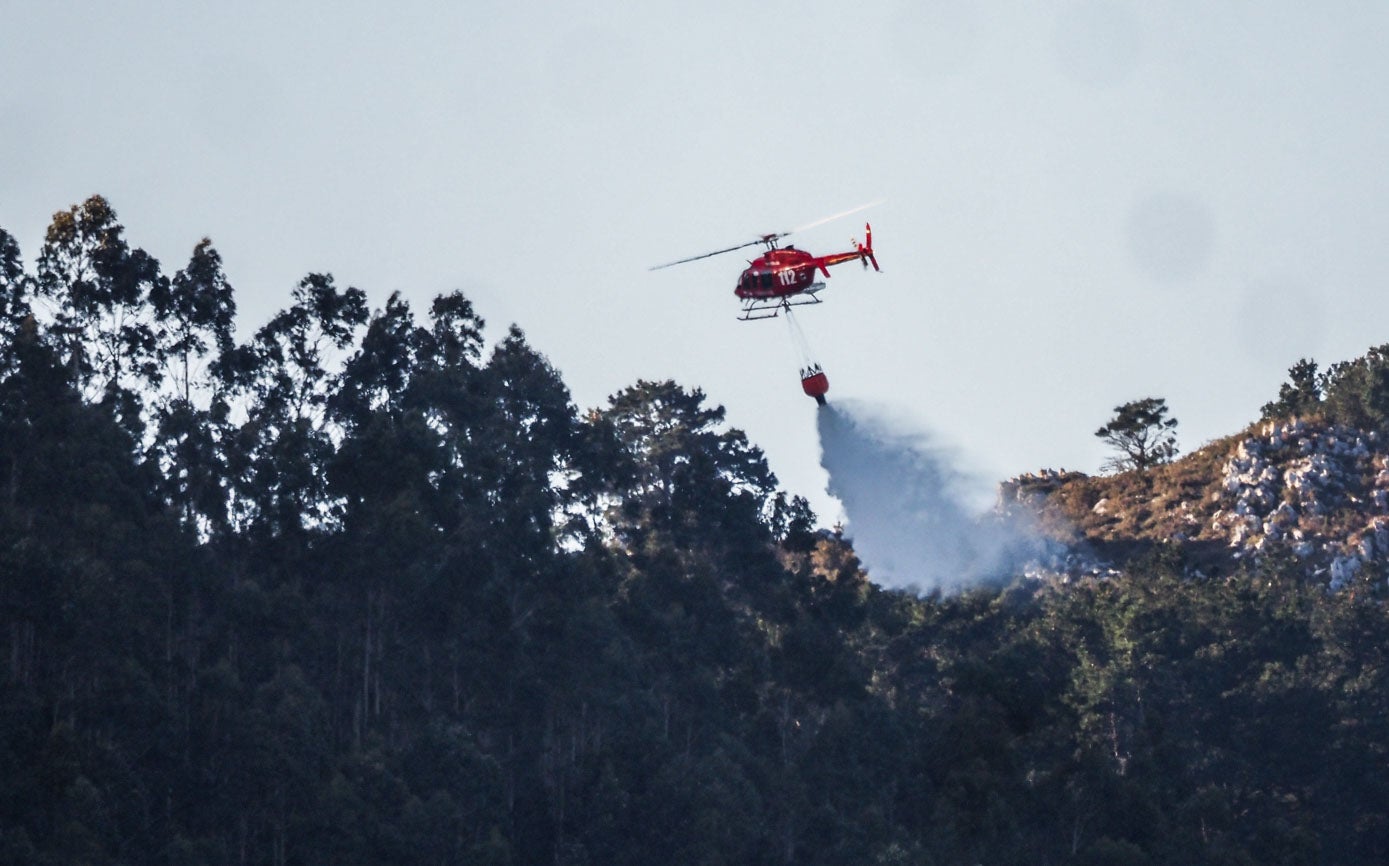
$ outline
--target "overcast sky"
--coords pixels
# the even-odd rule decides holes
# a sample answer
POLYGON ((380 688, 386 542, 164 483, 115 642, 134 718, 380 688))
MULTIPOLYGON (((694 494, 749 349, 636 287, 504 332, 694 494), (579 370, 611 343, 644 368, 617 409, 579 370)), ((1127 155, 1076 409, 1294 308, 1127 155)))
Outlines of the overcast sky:
POLYGON ((1389 261, 1389 5, 1381 2, 1028 2, 952 0, 653 3, 410 2, 0 2, 0 219, 31 264, 51 215, 97 192, 111 200, 130 238, 175 272, 205 234, 222 252, 246 336, 284 306, 296 281, 315 270, 365 290, 375 308, 400 289, 422 317, 433 295, 462 288, 498 336, 514 321, 562 373, 582 408, 640 379, 670 378, 705 391, 767 454, 782 482, 834 518, 819 465, 813 402, 799 392, 795 354, 782 321, 739 323, 732 288, 745 259, 735 253, 653 273, 646 267, 787 229, 880 197, 884 205, 793 238, 812 252, 841 250, 870 218, 883 274, 837 268, 820 305, 797 317, 831 380, 830 396, 862 399, 947 443, 985 480, 1047 467, 1097 471, 1106 453, 1093 433, 1121 402, 1149 395, 1167 398, 1186 451, 1252 422, 1298 357, 1342 361, 1389 340, 1384 292, 1389 261))

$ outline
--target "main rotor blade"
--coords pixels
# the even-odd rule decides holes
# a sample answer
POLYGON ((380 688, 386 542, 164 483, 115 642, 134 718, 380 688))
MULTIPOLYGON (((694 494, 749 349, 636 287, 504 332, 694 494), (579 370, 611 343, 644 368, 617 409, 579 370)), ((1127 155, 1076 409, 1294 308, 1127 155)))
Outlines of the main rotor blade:
MULTIPOLYGON (((682 259, 664 264, 651 267, 647 269, 652 271, 669 267, 676 265, 735 251, 746 247, 764 243, 764 239, 760 238, 739 245, 682 259)), ((768 237, 774 239, 772 235, 768 237)))
POLYGON ((806 225, 795 228, 783 235, 807 230, 824 224, 859 212, 883 203, 887 200, 885 199, 879 199, 816 221, 806 225))
POLYGON ((887 199, 879 199, 816 221, 785 232, 767 234, 757 239, 735 246, 682 259, 648 268, 649 272, 734 251, 759 244, 769 244, 796 232, 804 231, 861 211, 883 203, 887 199))

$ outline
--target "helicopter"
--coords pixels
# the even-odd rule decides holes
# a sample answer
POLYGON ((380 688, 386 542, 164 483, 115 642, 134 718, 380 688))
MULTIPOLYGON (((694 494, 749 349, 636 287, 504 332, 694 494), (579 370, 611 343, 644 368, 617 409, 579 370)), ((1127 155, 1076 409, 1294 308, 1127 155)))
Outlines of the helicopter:
POLYGON ((817 280, 817 275, 830 276, 829 267, 858 259, 866 269, 871 262, 875 271, 881 272, 873 250, 871 224, 865 223, 865 244, 851 239, 854 250, 817 256, 789 245, 780 248, 779 241, 787 236, 860 211, 880 203, 872 202, 790 231, 765 234, 752 241, 652 267, 652 271, 735 251, 759 244, 766 248, 762 254, 748 262, 748 266, 741 274, 733 291, 741 303, 740 321, 775 318, 784 310, 792 338, 799 348, 803 361, 799 374, 803 391, 822 407, 827 405, 828 379, 820 365, 813 360, 807 341, 792 313, 793 306, 822 303, 819 294, 826 284, 817 280))
POLYGON ((738 279, 734 292, 741 302, 740 320, 747 321, 776 317, 783 309, 789 313, 792 306, 822 303, 818 294, 827 284, 817 281, 817 273, 829 278, 829 267, 858 259, 866 270, 870 263, 876 272, 880 270, 873 251, 871 224, 865 223, 865 244, 851 239, 854 250, 818 256, 790 245, 779 247, 779 241, 787 236, 857 212, 879 203, 873 202, 786 232, 764 234, 754 240, 723 249, 697 255, 649 268, 653 271, 735 251, 759 244, 766 248, 763 254, 751 260, 738 279))

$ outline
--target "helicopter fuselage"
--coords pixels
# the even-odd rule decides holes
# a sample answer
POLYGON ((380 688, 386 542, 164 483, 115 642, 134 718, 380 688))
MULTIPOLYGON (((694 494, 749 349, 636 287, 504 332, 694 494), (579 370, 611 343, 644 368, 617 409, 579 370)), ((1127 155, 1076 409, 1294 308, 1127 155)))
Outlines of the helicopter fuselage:
POLYGON ((765 254, 750 262, 749 267, 742 272, 735 287, 735 294, 742 299, 767 299, 790 296, 806 291, 814 282, 819 263, 816 257, 804 251, 793 248, 767 250, 765 254))
POLYGON ((740 276, 735 288, 735 294, 743 300, 783 298, 809 291, 822 284, 815 283, 817 271, 829 277, 828 267, 849 261, 862 260, 866 268, 870 261, 876 270, 877 265, 873 255, 870 230, 868 246, 858 245, 855 251, 816 256, 793 247, 768 249, 762 256, 752 260, 740 276))

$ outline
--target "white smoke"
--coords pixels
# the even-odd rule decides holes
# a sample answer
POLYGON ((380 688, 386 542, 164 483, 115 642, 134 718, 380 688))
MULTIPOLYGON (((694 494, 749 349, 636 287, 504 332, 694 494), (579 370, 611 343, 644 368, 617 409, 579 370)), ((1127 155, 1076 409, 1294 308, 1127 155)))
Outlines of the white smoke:
POLYGON ((1017 572, 1041 547, 1024 517, 999 515, 967 502, 981 485, 957 468, 959 461, 924 433, 912 434, 861 404, 841 401, 824 406, 817 413, 823 465, 829 475, 829 492, 842 503, 847 521, 846 532, 871 578, 880 585, 921 591, 938 590, 949 592, 984 583, 1001 582, 1017 572))

